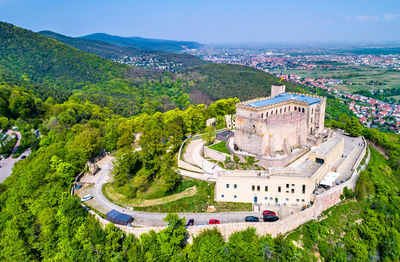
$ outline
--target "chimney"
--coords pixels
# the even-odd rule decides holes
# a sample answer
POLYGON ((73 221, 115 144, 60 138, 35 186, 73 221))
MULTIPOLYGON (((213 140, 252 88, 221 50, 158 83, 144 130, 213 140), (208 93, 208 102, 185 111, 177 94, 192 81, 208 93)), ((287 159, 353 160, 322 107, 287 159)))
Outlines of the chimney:
POLYGON ((272 85, 271 88, 271 97, 274 97, 282 93, 285 93, 285 85, 272 85))

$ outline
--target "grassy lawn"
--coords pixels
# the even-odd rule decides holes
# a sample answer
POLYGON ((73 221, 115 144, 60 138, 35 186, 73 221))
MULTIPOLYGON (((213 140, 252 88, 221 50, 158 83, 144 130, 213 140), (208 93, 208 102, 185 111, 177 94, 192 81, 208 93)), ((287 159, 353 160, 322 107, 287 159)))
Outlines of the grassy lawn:
MULTIPOLYGON (((214 190, 215 182, 209 182, 188 178, 183 178, 182 181, 174 191, 169 194, 170 196, 181 193, 188 189, 195 187, 197 191, 194 195, 189 196, 161 204, 148 206, 135 206, 133 210, 152 212, 206 212, 208 205, 214 205, 217 212, 236 211, 252 211, 252 205, 247 203, 214 202, 214 190)), ((103 192, 108 199, 114 203, 126 206, 133 202, 138 201, 139 204, 142 199, 129 199, 117 190, 122 189, 127 191, 127 186, 118 188, 111 184, 106 184, 103 188, 103 192), (112 189, 113 194, 109 194, 111 186, 112 189), (119 192, 116 195, 115 192, 119 192)))
POLYGON ((230 155, 231 155, 229 151, 228 151, 226 147, 226 142, 224 141, 222 141, 218 143, 208 147, 211 149, 216 150, 223 153, 230 155))

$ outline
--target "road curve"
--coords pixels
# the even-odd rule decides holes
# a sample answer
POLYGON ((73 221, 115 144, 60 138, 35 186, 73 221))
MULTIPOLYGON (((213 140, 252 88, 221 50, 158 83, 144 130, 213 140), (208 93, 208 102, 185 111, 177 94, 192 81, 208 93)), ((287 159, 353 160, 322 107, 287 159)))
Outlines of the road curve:
POLYGON ((21 156, 28 156, 30 153, 30 149, 27 150, 17 158, 12 157, 20 144, 21 139, 21 135, 19 131, 8 130, 6 134, 10 135, 14 132, 17 136, 17 142, 12 151, 11 155, 7 158, 0 161, 0 183, 3 183, 6 178, 10 176, 12 172, 12 168, 14 167, 15 163, 21 160, 21 156))
MULTIPOLYGON (((98 164, 101 169, 97 175, 98 177, 95 183, 93 191, 93 196, 97 203, 101 205, 107 211, 114 209, 126 214, 132 215, 134 219, 133 225, 150 226, 164 226, 167 224, 162 220, 168 213, 158 213, 138 211, 131 210, 117 205, 108 200, 103 194, 102 189, 103 185, 109 181, 110 179, 113 168, 112 162, 114 158, 110 156, 106 156, 106 158, 98 164)), ((177 213, 181 217, 186 217, 186 220, 190 219, 194 219, 196 224, 208 223, 209 219, 217 219, 221 221, 221 223, 244 222, 245 216, 257 216, 261 218, 262 216, 260 212, 222 212, 220 213, 177 213)))

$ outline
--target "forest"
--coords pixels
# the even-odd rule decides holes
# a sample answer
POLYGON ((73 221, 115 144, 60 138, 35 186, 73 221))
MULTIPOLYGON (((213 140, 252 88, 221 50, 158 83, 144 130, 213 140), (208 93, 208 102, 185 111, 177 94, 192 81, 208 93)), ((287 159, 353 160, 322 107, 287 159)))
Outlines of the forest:
MULTIPOLYGON (((186 136, 205 131, 205 119, 233 113, 238 99, 247 99, 251 91, 260 96, 268 92, 265 78, 274 83, 279 80, 249 68, 250 76, 244 67, 210 66, 215 73, 207 80, 200 69, 196 69, 196 81, 159 73, 159 80, 144 81, 142 89, 133 89, 129 78, 123 78, 131 69, 85 53, 28 31, 0 22, 0 122, 3 131, 15 125, 21 130, 23 148, 31 148, 32 154, 16 164, 11 175, 0 186, 0 260, 5 261, 261 261, 400 261, 400 156, 399 135, 362 127, 339 99, 320 91, 316 93, 328 96, 327 109, 327 125, 333 128, 342 128, 352 135, 364 135, 375 147, 370 147, 371 159, 367 169, 361 173, 354 192, 347 190, 342 203, 326 211, 318 221, 312 221, 285 235, 274 237, 257 235, 252 228, 233 234, 227 240, 215 229, 204 231, 189 244, 184 220, 173 214, 167 215, 165 219, 169 226, 157 233, 153 231, 138 237, 126 234, 111 224, 104 227, 80 205, 80 199, 69 194, 74 179, 82 170, 86 162, 98 155, 101 150, 129 152, 134 144, 142 146, 142 152, 128 154, 117 162, 116 183, 130 183, 132 196, 145 192, 150 187, 157 187, 157 192, 164 193, 180 185, 180 178, 173 170, 178 146, 186 136), (208 104, 190 105, 188 93, 184 92, 184 82, 193 93, 195 84, 204 85, 200 91, 211 98, 208 104), (169 108, 163 103, 153 103, 163 96, 172 104, 169 108), (125 90, 125 97, 114 96, 114 89, 125 90), (33 137, 32 130, 40 129, 41 138, 33 137), (240 89, 227 92, 229 86, 239 84, 240 89), (214 87, 206 86, 205 81, 215 81, 214 87), (254 86, 254 90, 247 88, 246 81, 254 86), (229 73, 236 80, 229 83, 229 73), (57 52, 61 60, 52 59, 57 52), (135 142, 136 133, 142 134, 135 142), (211 103, 222 97, 229 98, 211 103), (33 57, 28 60, 24 53, 33 57)), ((311 88, 290 85, 291 90, 315 93, 311 88)))

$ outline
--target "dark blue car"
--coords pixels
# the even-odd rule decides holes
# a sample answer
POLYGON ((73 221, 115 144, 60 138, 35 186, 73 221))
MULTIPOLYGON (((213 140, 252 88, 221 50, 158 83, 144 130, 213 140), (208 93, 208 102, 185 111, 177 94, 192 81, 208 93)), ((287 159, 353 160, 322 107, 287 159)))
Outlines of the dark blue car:
POLYGON ((246 216, 245 221, 248 222, 259 222, 259 218, 254 216, 246 216))

